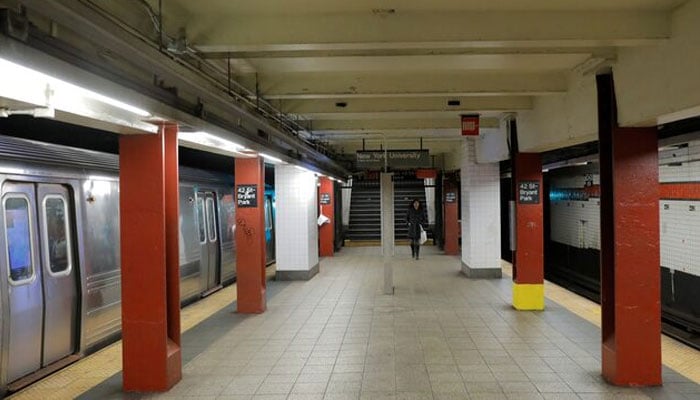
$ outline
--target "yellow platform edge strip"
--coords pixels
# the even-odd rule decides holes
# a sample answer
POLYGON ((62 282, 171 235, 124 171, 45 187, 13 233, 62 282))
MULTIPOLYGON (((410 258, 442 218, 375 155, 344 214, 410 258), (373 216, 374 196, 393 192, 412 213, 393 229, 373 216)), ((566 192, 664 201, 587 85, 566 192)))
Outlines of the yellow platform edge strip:
MULTIPOLYGON (((122 342, 120 340, 114 343, 19 391, 6 398, 10 400, 62 400, 76 398, 98 385, 113 375, 122 370, 122 342)), ((237 298, 237 284, 234 283, 207 297, 186 307, 181 309, 181 331, 184 333, 217 312, 231 305, 237 298)), ((266 278, 269 280, 274 278, 277 266, 273 264, 266 268, 266 278)))
POLYGON ((544 284, 522 284, 514 283, 512 289, 513 302, 513 307, 518 310, 528 310, 533 311, 540 310, 544 310, 545 305, 544 284))
MULTIPOLYGON (((662 334, 661 336, 662 346, 662 362, 666 366, 694 382, 700 385, 700 368, 696 367, 700 364, 700 352, 684 344, 662 334)), ((553 283, 545 281, 546 293, 546 298, 564 308, 599 327, 601 326, 601 310, 598 304, 553 283)), ((510 263, 502 260, 502 269, 505 276, 512 276, 512 267, 510 263)))

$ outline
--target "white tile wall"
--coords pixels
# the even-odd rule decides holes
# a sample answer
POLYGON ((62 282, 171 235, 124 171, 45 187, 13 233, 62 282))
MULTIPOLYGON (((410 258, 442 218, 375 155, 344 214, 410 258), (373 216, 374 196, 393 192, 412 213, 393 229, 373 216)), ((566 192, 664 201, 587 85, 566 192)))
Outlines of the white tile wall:
POLYGON ((349 226, 350 222, 350 211, 352 192, 352 179, 349 179, 348 182, 343 185, 343 189, 341 190, 342 212, 342 226, 349 226))
POLYGON ((301 170, 289 165, 275 165, 276 216, 275 224, 276 262, 277 271, 298 271, 309 270, 319 262, 318 254, 317 197, 317 180, 313 173, 301 170))
POLYGON ((586 183, 590 181, 595 185, 600 184, 600 178, 599 174, 579 174, 575 175, 556 177, 552 179, 551 183, 553 187, 564 188, 581 188, 585 187, 586 183))
MULTIPOLYGON (((665 200, 661 199, 660 204, 660 240, 661 264, 662 266, 700 276, 700 199, 691 201, 665 200), (691 211, 692 206, 695 210, 691 211)), ((600 210, 599 199, 591 199, 587 201, 553 201, 550 208, 551 218, 551 234, 552 240, 575 247, 600 249, 600 210)), ((661 183, 678 182, 700 182, 700 161, 685 162, 699 157, 700 151, 700 142, 691 142, 687 148, 664 150, 660 152, 660 165, 659 170, 661 183), (682 162, 681 166, 668 166, 668 162, 682 162)), ((559 177, 552 179, 552 187, 565 188, 583 188, 586 178, 582 175, 578 176, 559 177)), ((593 175, 594 183, 599 183, 599 174, 593 175)))
POLYGON ((475 143, 470 139, 465 139, 463 143, 463 155, 461 167, 462 224, 462 261, 471 268, 500 268, 500 188, 499 163, 476 164, 475 143))
POLYGON ((700 276, 700 200, 694 201, 678 201, 660 200, 661 265, 666 267, 700 276), (691 211, 691 207, 695 207, 695 211, 691 211))
POLYGON ((593 198, 586 201, 573 201, 569 200, 553 201, 550 204, 551 226, 551 237, 553 241, 579 248, 591 248, 600 250, 600 203, 598 198, 593 198))
POLYGON ((696 161, 685 163, 679 166, 661 165, 659 169, 659 175, 660 182, 695 182, 700 181, 700 161, 696 161))
POLYGON ((434 187, 436 183, 434 178, 428 178, 424 179, 425 191, 425 195, 427 210, 427 214, 428 222, 431 226, 435 224, 435 217, 436 213, 435 204, 435 187, 434 187), (426 187, 430 185, 432 187, 426 187))
MULTIPOLYGON (((661 199, 660 208, 661 265, 666 267, 700 276, 700 199, 688 201, 666 200, 661 199)), ((677 182, 696 182, 700 181, 700 150, 700 141, 688 142, 688 147, 677 149, 662 150, 659 155, 660 161, 660 182, 664 183, 677 182), (670 163, 683 163, 680 165, 667 165, 670 163)))

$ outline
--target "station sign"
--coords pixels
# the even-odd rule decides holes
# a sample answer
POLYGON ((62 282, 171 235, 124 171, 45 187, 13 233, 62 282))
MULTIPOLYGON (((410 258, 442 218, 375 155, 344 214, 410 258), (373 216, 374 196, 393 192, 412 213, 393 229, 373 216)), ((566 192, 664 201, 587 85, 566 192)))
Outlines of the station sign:
POLYGON ((539 204, 540 200, 540 182, 536 180, 534 181, 520 181, 518 184, 518 200, 519 204, 539 204))
POLYGON ((323 205, 330 205, 331 203, 331 198, 330 193, 320 193, 320 204, 323 205))
POLYGON ((448 203, 456 203, 457 201, 457 196, 456 192, 447 192, 445 196, 445 202, 448 203))
POLYGON ((258 206, 257 197, 257 191, 258 185, 253 184, 251 185, 238 185, 236 189, 236 193, 237 207, 246 208, 254 208, 258 206))
POLYGON ((387 166, 393 169, 410 169, 430 167, 430 159, 428 150, 390 150, 386 151, 380 150, 374 150, 372 151, 357 151, 356 156, 356 167, 359 169, 370 169, 379 170, 385 167, 385 156, 388 156, 387 166))

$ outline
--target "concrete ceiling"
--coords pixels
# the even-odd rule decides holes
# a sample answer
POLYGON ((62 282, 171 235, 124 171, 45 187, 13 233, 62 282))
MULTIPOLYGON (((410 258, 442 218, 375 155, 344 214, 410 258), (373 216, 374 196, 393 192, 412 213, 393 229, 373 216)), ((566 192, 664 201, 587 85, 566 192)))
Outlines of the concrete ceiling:
MULTIPOLYGON (((162 4, 167 31, 172 34, 184 26, 189 44, 204 57, 231 69, 235 79, 285 112, 308 119, 313 132, 348 152, 361 146, 363 138, 369 139, 373 148, 382 140, 391 148, 415 147, 419 137, 434 152, 450 151, 459 139, 459 113, 481 113, 484 126, 496 126, 502 114, 532 109, 536 97, 567 92, 569 74, 614 62, 619 48, 659 44, 670 37, 670 12, 685 1, 681 0, 490 0, 375 1, 281 0, 251 1, 210 0, 206 1, 170 0, 162 4), (448 100, 458 100, 460 105, 448 105, 448 100)), ((152 5, 157 11, 157 1, 151 0, 152 5)))

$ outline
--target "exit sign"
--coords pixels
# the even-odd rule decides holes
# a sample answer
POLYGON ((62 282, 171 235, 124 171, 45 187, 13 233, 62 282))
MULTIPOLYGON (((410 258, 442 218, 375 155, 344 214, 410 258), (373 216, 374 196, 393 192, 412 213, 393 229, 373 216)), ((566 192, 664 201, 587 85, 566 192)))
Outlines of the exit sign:
POLYGON ((461 131, 463 136, 479 136, 479 115, 461 115, 461 131))

